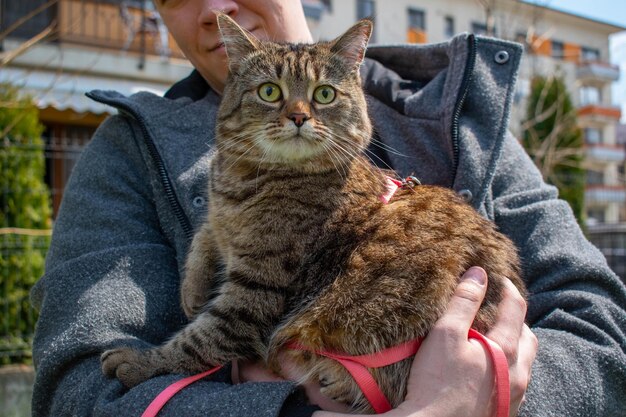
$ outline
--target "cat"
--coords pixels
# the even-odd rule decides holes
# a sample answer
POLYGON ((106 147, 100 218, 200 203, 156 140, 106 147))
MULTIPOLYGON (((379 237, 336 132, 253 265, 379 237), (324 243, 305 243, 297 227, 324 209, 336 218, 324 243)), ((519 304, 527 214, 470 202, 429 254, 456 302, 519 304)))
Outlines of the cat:
MULTIPOLYGON (((280 371, 277 355, 282 350, 314 380, 319 381, 324 395, 349 405, 355 413, 374 411, 346 370, 334 361, 303 351, 284 348, 293 341, 309 349, 338 351, 353 355, 372 353, 426 335, 445 309, 462 273, 471 266, 482 266, 490 276, 486 297, 472 327, 483 333, 493 326, 505 276, 525 295, 515 245, 450 189, 426 185, 401 187, 386 205, 380 198, 387 192, 389 173, 373 166, 363 155, 373 133, 358 71, 373 27, 371 20, 361 20, 334 41, 311 44, 281 44, 257 40, 222 13, 217 20, 229 61, 230 74, 220 106, 216 131, 216 151, 211 161, 208 216, 192 240, 181 289, 182 307, 192 321, 163 346, 143 351, 125 347, 106 351, 101 358, 104 373, 131 387, 155 375, 166 373, 198 373, 236 359, 265 359, 272 369, 280 371), (220 264, 224 278, 217 296, 206 304, 220 264)), ((370 371, 393 407, 403 401, 412 358, 370 371)))

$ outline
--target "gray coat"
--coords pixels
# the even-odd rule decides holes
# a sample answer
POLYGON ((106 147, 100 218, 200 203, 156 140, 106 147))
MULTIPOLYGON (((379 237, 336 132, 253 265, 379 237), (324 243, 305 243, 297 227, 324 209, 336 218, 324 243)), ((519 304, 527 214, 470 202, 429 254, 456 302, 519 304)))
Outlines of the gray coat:
MULTIPOLYGON (((414 174, 424 182, 444 185, 460 192, 519 246, 523 265, 523 275, 530 292, 528 321, 540 343, 531 381, 520 416, 617 416, 626 414, 626 288, 608 268, 601 254, 583 236, 568 205, 557 197, 556 189, 546 184, 518 143, 507 131, 508 118, 521 51, 519 45, 463 34, 444 44, 417 46, 371 47, 363 71, 370 111, 377 134, 385 149, 372 147, 374 160, 392 165, 402 176, 414 174)), ((187 322, 179 305, 179 284, 184 259, 193 232, 204 219, 206 207, 207 160, 211 151, 218 96, 211 91, 196 97, 163 98, 144 92, 127 98, 111 91, 95 91, 92 98, 116 107, 120 114, 106 119, 81 157, 68 185, 56 224, 45 273, 31 294, 41 313, 33 349, 37 372, 33 402, 33 416, 138 416, 159 391, 179 377, 170 375, 158 376, 128 391, 117 381, 102 376, 98 354, 122 343, 144 347, 160 343, 187 322)), ((267 416, 311 414, 291 382, 231 385, 227 370, 213 380, 198 382, 171 399, 160 416, 267 416)))

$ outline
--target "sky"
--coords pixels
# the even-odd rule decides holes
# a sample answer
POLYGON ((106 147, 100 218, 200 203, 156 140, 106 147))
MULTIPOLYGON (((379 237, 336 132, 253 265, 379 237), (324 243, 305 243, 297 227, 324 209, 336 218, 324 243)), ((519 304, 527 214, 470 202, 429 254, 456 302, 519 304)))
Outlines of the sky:
MULTIPOLYGON (((619 26, 626 28, 626 1, 622 0, 525 0, 529 2, 568 12, 619 26)), ((612 95, 614 104, 622 107, 622 117, 621 122, 626 124, 626 30, 610 36, 610 46, 611 62, 616 65, 620 66, 621 72, 620 80, 613 85, 612 95)))

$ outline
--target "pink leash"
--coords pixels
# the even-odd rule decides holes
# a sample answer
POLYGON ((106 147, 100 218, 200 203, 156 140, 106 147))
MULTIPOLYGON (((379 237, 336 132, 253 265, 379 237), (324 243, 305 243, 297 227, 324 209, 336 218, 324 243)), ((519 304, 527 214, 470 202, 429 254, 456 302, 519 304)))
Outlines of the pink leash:
POLYGON ((218 371, 223 366, 218 366, 202 373, 185 378, 174 383, 165 388, 150 404, 146 409, 142 415, 142 417, 156 417, 159 412, 167 402, 177 393, 187 386, 197 381, 218 371))
MULTIPOLYGON (((391 405, 367 368, 377 368, 389 365, 408 358, 416 354, 421 344, 422 339, 415 339, 373 354, 353 356, 327 351, 313 351, 317 354, 339 362, 352 376, 377 414, 386 412, 392 409, 391 405)), ((508 417, 509 413, 510 391, 508 364, 506 357, 500 347, 478 332, 470 328, 468 338, 478 340, 487 350, 494 366, 495 373, 497 402, 496 407, 496 417, 508 417)), ((141 417, 155 417, 165 404, 177 393, 187 386, 219 370, 223 366, 219 366, 199 374, 185 378, 170 385, 157 396, 143 413, 141 417)), ((286 346, 291 349, 311 351, 297 342, 292 342, 286 346)))

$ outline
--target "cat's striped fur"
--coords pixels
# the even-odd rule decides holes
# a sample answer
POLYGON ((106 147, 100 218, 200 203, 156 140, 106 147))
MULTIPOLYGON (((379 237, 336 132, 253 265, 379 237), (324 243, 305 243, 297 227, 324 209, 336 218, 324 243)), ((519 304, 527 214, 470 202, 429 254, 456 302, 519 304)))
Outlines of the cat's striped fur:
MULTIPOLYGON (((277 354, 291 340, 311 348, 358 354, 371 353, 426 334, 445 308, 461 274, 472 265, 482 266, 489 274, 489 289, 474 326, 484 332, 493 322, 504 276, 509 278, 523 291, 516 252, 511 242, 450 190, 425 185, 399 191, 388 205, 378 198, 385 192, 385 173, 369 164, 362 155, 372 133, 358 71, 371 30, 371 21, 361 21, 334 42, 305 45, 278 44, 252 39, 223 14, 218 20, 229 57, 231 76, 219 111, 215 155, 211 164, 208 218, 193 239, 181 291, 184 311, 195 320, 164 345, 146 352, 123 348, 103 353, 103 370, 131 387, 154 375, 169 372, 196 373, 235 359, 265 359, 278 371, 277 354), (224 279, 217 296, 205 305, 219 262, 224 263, 224 279), (333 87, 336 97, 324 105, 314 98, 317 86, 333 87), (261 96, 273 97, 274 87, 258 88, 269 82, 280 88, 280 100, 268 102, 261 96)), ((324 394, 352 405, 354 412, 373 411, 347 372, 334 362, 300 351, 289 351, 288 355, 314 379, 321 381, 324 394)), ((372 372, 394 406, 403 400, 411 359, 372 372)))

